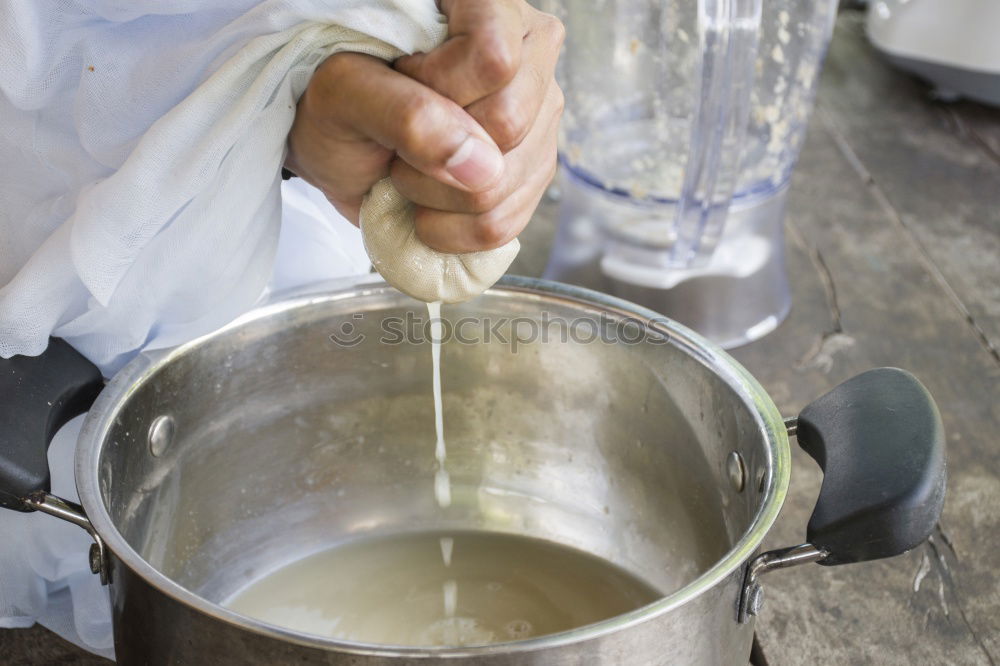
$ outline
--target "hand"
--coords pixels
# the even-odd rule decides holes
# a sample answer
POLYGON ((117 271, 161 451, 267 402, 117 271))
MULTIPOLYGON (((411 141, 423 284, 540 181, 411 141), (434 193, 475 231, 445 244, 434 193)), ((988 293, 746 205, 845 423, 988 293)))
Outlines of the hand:
POLYGON ((468 252, 497 248, 517 236, 528 222, 555 170, 557 129, 564 99, 552 76, 564 32, 556 19, 533 9, 521 0, 440 0, 449 22, 449 39, 433 51, 400 58, 393 68, 374 57, 351 53, 336 54, 319 66, 299 104, 290 137, 286 167, 322 190, 338 211, 357 224, 362 198, 378 180, 390 174, 399 192, 416 204, 416 233, 425 244, 445 252, 468 252))

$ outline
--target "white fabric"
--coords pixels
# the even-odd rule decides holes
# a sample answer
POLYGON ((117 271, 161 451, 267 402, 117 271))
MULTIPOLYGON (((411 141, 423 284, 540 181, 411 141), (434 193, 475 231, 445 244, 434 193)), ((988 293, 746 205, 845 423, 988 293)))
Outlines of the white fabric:
POLYGON ((361 228, 365 247, 374 267, 387 282, 407 294, 421 301, 450 303, 466 301, 480 294, 495 283, 507 270, 519 251, 519 242, 516 238, 505 245, 494 250, 457 255, 440 253, 423 244, 416 236, 413 219, 413 206, 399 194, 388 177, 376 184, 365 200, 361 212, 361 228))
POLYGON ((208 332, 250 307, 260 295, 271 273, 280 227, 279 170, 296 103, 316 66, 334 51, 348 49, 386 58, 433 48, 447 31, 432 0, 236 0, 208 3, 191 0, 82 0, 75 2, 16 0, 0 5, 0 143, 0 232, 0 356, 41 353, 51 333, 66 339, 108 373, 117 370, 132 353, 163 334, 172 338, 208 332))
POLYGON ((371 265, 364 248, 360 230, 340 216, 320 191, 299 179, 291 179, 282 185, 282 220, 273 274, 266 293, 295 289, 301 286, 329 281, 333 278, 364 274, 370 271, 371 265))
MULTIPOLYGON (((49 335, 62 336, 111 375, 140 348, 175 344, 214 329, 250 307, 271 287, 278 289, 366 269, 357 232, 345 224, 316 191, 288 184, 282 213, 279 170, 296 103, 316 66, 333 51, 349 49, 387 58, 433 48, 446 32, 433 0, 125 0, 9 0, 0 5, 0 282, 0 356, 41 353, 49 335)), ((0 513, 0 626, 27 626, 37 619, 66 637, 104 655, 110 654, 111 636, 106 594, 86 570, 87 536, 81 530, 46 516, 0 513)), ((73 498, 71 457, 79 423, 64 427, 50 451, 54 491, 73 498)), ((486 279, 475 270, 472 283, 478 290, 486 279)))

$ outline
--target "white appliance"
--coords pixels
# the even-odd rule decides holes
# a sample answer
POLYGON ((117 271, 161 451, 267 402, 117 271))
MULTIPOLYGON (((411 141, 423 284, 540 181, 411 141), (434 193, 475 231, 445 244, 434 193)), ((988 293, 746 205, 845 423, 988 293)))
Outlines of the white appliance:
POLYGON ((867 19, 867 34, 872 44, 894 64, 931 82, 942 99, 954 99, 962 97, 1000 106, 1000 0, 878 0, 870 4, 867 19))

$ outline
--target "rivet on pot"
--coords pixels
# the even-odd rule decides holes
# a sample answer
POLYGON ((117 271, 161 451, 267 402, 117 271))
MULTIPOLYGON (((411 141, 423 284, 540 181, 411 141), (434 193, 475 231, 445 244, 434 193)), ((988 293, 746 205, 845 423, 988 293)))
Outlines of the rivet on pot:
POLYGON ((727 470, 730 481, 733 487, 736 492, 742 492, 745 484, 746 470, 743 459, 739 452, 733 451, 729 456, 727 462, 727 470))
POLYGON ((155 457, 161 456, 165 451, 173 439, 175 428, 174 420, 169 415, 163 415, 156 418, 150 426, 148 433, 148 437, 150 453, 155 457))
POLYGON ((96 543, 92 543, 89 552, 89 564, 92 573, 96 574, 100 573, 102 567, 100 547, 96 543))

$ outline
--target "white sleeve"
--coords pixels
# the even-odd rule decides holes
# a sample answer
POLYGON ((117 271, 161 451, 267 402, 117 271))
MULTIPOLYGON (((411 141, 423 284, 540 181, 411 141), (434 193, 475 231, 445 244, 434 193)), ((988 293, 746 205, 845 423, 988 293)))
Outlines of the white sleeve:
POLYGON ((0 285, 0 356, 41 353, 49 335, 62 336, 109 374, 163 330, 186 326, 191 336, 210 331, 253 305, 269 280, 278 244, 281 210, 279 173, 295 105, 317 64, 336 50, 354 50, 390 59, 409 52, 430 50, 444 38, 446 29, 433 0, 307 0, 215 2, 208 11, 200 0, 62 1, 13 0, 0 6, 0 285))

